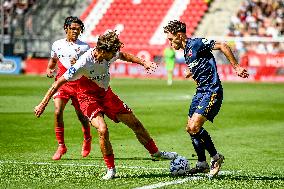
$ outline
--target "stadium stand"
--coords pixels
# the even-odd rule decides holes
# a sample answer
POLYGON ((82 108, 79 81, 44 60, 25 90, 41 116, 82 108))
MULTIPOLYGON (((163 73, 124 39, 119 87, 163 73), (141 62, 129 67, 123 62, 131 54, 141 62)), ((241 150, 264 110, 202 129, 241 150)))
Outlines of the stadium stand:
POLYGON ((120 39, 124 42, 126 50, 141 49, 151 49, 152 54, 160 54, 165 45, 165 37, 162 31, 162 26, 169 20, 175 18, 192 24, 189 24, 188 33, 193 34, 200 21, 208 8, 208 4, 203 0, 193 0, 189 1, 181 0, 182 1, 164 0, 133 1, 125 0, 115 0, 111 1, 102 1, 104 2, 93 1, 85 10, 81 17, 86 24, 85 40, 91 40, 93 35, 93 40, 88 42, 95 42, 96 36, 107 31, 109 29, 117 29, 120 33, 120 39), (97 15, 95 19, 93 15, 97 15))
MULTIPOLYGON (((52 0, 48 1, 38 0, 30 0, 21 17, 17 17, 17 23, 24 23, 22 24, 13 24, 17 27, 8 34, 11 38, 10 42, 14 44, 13 48, 14 54, 26 57, 48 57, 51 43, 55 40, 64 36, 62 28, 62 21, 68 15, 80 15, 85 24, 85 31, 82 37, 86 41, 90 43, 94 43, 98 34, 104 33, 109 29, 115 29, 119 31, 121 39, 124 42, 126 50, 145 49, 151 50, 152 54, 161 54, 162 50, 166 44, 166 40, 162 28, 169 20, 175 19, 179 19, 188 23, 188 33, 193 34, 203 16, 208 8, 208 3, 203 0, 149 0, 145 1, 139 0, 103 0, 105 1, 95 0, 82 1, 76 0, 64 0, 60 1, 52 0)), ((5 7, 10 7, 12 6, 8 3, 12 1, 7 0, 5 7)), ((11 21, 8 25, 13 25, 11 21)))
POLYGON ((30 57, 49 57, 50 47, 53 41, 65 35, 62 28, 64 19, 69 15, 73 15, 82 14, 81 10, 87 7, 88 1, 83 2, 78 0, 63 0, 59 1, 53 0, 46 1, 42 0, 35 0, 17 1, 7 0, 4 2, 5 14, 5 20, 6 20, 5 24, 8 28, 5 29, 7 38, 8 38, 5 43, 10 47, 5 49, 10 49, 11 54, 18 55, 22 56, 23 58, 30 57), (14 3, 19 2, 21 3, 14 3))
MULTIPOLYGON (((284 2, 280 0, 260 1, 262 0, 245 0, 235 15, 231 19, 231 23, 227 33, 229 36, 240 37, 258 37, 269 38, 274 39, 284 35, 284 20, 283 22, 284 14, 284 2)), ((242 44, 238 50, 247 51, 253 51, 259 53, 276 53, 283 52, 284 48, 283 43, 278 42, 276 41, 270 40, 270 42, 256 42, 252 43, 246 42, 242 44)))

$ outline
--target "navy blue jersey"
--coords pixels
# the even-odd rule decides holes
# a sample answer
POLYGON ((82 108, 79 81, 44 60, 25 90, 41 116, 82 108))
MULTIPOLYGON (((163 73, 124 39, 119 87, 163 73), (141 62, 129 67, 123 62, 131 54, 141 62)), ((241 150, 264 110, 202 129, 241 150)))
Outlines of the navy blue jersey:
POLYGON ((220 80, 217 71, 216 62, 213 55, 211 51, 215 44, 215 40, 209 40, 202 38, 188 38, 186 44, 184 51, 185 62, 192 73, 192 78, 196 81, 197 85, 197 91, 200 92, 206 92, 208 91, 213 92, 217 92, 222 89, 221 81, 220 80))

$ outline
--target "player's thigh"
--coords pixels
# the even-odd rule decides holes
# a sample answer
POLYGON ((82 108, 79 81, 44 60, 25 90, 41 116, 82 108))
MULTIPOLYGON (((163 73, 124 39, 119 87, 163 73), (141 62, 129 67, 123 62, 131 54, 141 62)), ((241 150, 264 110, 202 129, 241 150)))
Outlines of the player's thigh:
POLYGON ((119 121, 123 123, 129 127, 132 128, 136 128, 142 126, 141 122, 138 119, 132 112, 128 113, 117 114, 117 116, 116 116, 118 120, 119 121))
POLYGON ((109 89, 106 96, 105 96, 103 104, 103 107, 108 118, 109 118, 115 122, 117 123, 119 122, 118 117, 120 115, 126 114, 125 116, 121 116, 121 119, 125 120, 127 123, 136 119, 132 118, 135 117, 132 113, 132 110, 121 100, 120 99, 117 95, 113 93, 111 89, 109 89), (127 118, 131 121, 126 121, 127 119, 127 118), (133 115, 132 117, 131 114, 133 115), (127 115, 128 113, 129 115, 127 115))
POLYGON ((200 114, 207 118, 209 121, 213 122, 214 117, 217 115, 221 107, 223 98, 223 93, 221 92, 217 93, 205 93, 199 104, 194 112, 200 114))
POLYGON ((188 117, 191 118, 195 112, 203 97, 201 93, 197 93, 193 96, 188 113, 188 117))
POLYGON ((80 108, 80 105, 77 99, 78 98, 71 98, 72 102, 72 104, 74 107, 76 114, 78 118, 82 123, 86 123, 90 121, 88 119, 87 116, 85 116, 80 108))
POLYGON ((97 130, 101 133, 105 132, 107 130, 107 126, 103 116, 101 113, 99 113, 94 117, 92 118, 91 123, 97 130))
POLYGON ((54 100, 55 112, 57 114, 62 114, 65 108, 67 103, 68 103, 68 99, 64 98, 54 98, 53 102, 54 100))

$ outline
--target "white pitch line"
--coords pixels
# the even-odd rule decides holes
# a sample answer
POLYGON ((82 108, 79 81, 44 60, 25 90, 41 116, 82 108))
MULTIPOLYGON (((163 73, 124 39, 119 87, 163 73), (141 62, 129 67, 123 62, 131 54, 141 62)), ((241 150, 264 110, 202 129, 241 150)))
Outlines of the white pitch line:
MULTIPOLYGON (((0 160, 0 164, 18 164, 35 165, 56 165, 65 166, 82 167, 94 167, 105 168, 105 166, 98 165, 92 164, 85 164, 67 163, 59 163, 41 162, 32 162, 14 161, 6 161, 0 160)), ((117 168, 126 169, 140 169, 157 170, 169 170, 166 168, 148 167, 136 166, 116 166, 117 168)))
MULTIPOLYGON (((195 180, 208 179, 208 174, 207 174, 203 176, 192 176, 182 179, 180 179, 172 181, 166 182, 162 182, 150 185, 148 185, 140 187, 134 188, 135 189, 151 189, 160 188, 165 186, 172 185, 181 184, 186 182, 195 180)), ((241 170, 237 171, 221 171, 217 174, 220 175, 226 175, 235 174, 241 172, 241 170)))
POLYGON ((148 185, 140 187, 134 188, 135 189, 151 189, 158 188, 170 185, 181 184, 189 181, 196 180, 205 179, 205 177, 197 176, 193 176, 195 177, 189 177, 182 179, 166 182, 161 182, 156 184, 148 185))

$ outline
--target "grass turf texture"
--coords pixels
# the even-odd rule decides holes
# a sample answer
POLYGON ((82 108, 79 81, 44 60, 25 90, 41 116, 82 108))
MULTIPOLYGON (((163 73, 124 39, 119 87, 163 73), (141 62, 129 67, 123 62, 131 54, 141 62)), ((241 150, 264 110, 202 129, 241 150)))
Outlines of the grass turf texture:
MULTIPOLYGON (((41 99, 52 82, 52 80, 43 77, 27 76, 5 76, 1 75, 0 81, 0 188, 133 188, 185 179, 187 177, 171 177, 168 170, 169 161, 152 162, 148 153, 136 139, 132 131, 122 124, 115 124, 106 119, 109 126, 111 140, 115 154, 118 173, 118 178, 110 181, 102 181, 101 177, 105 174, 105 168, 98 145, 98 139, 96 131, 92 127, 93 141, 93 148, 89 157, 83 159, 80 154, 82 141, 81 127, 72 106, 68 104, 64 113, 65 129, 65 140, 68 150, 67 154, 59 161, 52 161, 51 158, 57 147, 53 126, 53 103, 51 102, 40 119, 35 118, 33 114, 33 108, 41 99)), ((170 184, 165 188, 284 188, 284 84, 244 83, 224 83, 224 100, 222 108, 218 116, 214 119, 214 124, 206 123, 205 127, 211 135, 218 150, 224 154, 226 159, 222 169, 230 172, 211 180, 206 178, 198 180, 189 180, 180 184, 170 184)), ((185 132, 188 108, 196 85, 190 81, 175 81, 173 87, 168 87, 165 81, 159 80, 113 79, 111 85, 113 89, 132 109, 148 130, 161 150, 175 151, 189 159, 191 166, 195 165, 196 159, 189 135, 185 132)))

